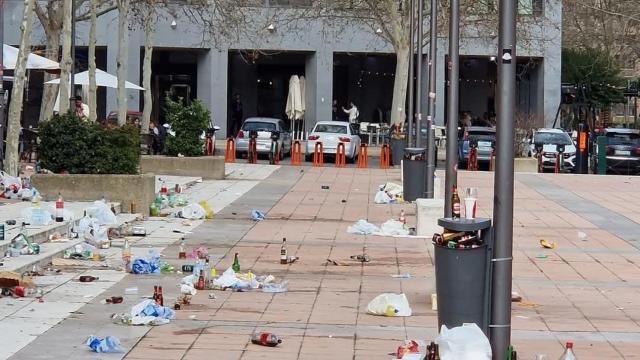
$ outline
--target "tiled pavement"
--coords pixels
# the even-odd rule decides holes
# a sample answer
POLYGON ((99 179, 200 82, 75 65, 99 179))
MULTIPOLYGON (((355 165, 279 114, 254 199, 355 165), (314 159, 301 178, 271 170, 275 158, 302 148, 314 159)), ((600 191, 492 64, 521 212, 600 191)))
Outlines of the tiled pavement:
MULTIPOLYGON (((257 274, 272 274, 289 280, 289 292, 284 294, 216 292, 217 300, 208 299, 207 292, 199 292, 189 308, 178 312, 178 319, 165 326, 150 328, 131 328, 109 325, 104 305, 92 302, 82 312, 94 314, 82 320, 67 319, 43 335, 51 341, 61 338, 73 344, 58 341, 50 355, 74 347, 73 358, 95 358, 89 353, 76 350, 86 334, 72 331, 73 326, 93 330, 98 336, 131 332, 123 341, 131 359, 384 359, 405 338, 433 339, 436 334, 437 315, 431 308, 429 296, 434 291, 432 247, 428 239, 347 235, 346 227, 361 217, 378 224, 406 209, 409 223, 415 222, 413 205, 376 205, 371 201, 378 185, 388 180, 399 182, 399 170, 318 169, 282 167, 239 199, 223 209, 213 221, 205 222, 189 238, 190 244, 207 244, 221 271, 231 264, 233 252, 239 252, 242 267, 257 274), (367 303, 381 292, 405 292, 414 312, 410 318, 374 317, 365 313, 367 303), (250 344, 248 335, 257 330, 273 331, 285 338, 278 348, 265 348, 250 344), (349 255, 361 253, 365 247, 373 262, 341 267, 324 264, 327 258, 348 261, 349 255), (281 238, 286 237, 290 254, 299 256, 301 261, 285 266, 278 264, 281 238), (247 211, 252 208, 267 210, 268 220, 258 223, 247 220, 247 211), (390 274, 411 273, 412 279, 394 279, 390 274)), ((514 227, 514 289, 524 296, 523 303, 513 305, 513 341, 522 359, 534 359, 534 354, 545 353, 551 359, 559 357, 563 341, 574 340, 579 359, 640 359, 640 252, 634 245, 639 228, 637 214, 640 179, 623 177, 561 176, 518 173, 516 177, 514 227), (541 249, 537 242, 543 238, 558 244, 555 250, 541 249)), ((480 215, 490 215, 493 186, 491 173, 459 173, 459 187, 478 186, 480 194, 480 215)), ((48 341, 36 341, 17 355, 15 359, 56 358, 35 355, 48 341)), ((142 289, 158 280, 127 277, 111 291, 136 283, 142 289)), ((161 281, 165 284, 166 300, 176 295, 177 276, 165 276, 161 281)), ((165 259, 177 263, 175 244, 164 250, 165 259)), ((119 358, 123 355, 106 355, 99 358, 119 358)))

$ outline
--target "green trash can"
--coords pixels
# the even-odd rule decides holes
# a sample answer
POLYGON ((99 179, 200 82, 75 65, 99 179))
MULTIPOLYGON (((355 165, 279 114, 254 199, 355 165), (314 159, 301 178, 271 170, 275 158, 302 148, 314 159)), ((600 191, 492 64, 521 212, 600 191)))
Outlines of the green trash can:
POLYGON ((447 230, 458 232, 478 232, 482 243, 479 247, 467 249, 450 248, 434 244, 438 322, 439 326, 445 325, 449 328, 460 326, 466 323, 475 323, 488 335, 488 327, 490 319, 490 295, 492 240, 491 219, 460 220, 446 219, 439 219, 438 224, 447 230))

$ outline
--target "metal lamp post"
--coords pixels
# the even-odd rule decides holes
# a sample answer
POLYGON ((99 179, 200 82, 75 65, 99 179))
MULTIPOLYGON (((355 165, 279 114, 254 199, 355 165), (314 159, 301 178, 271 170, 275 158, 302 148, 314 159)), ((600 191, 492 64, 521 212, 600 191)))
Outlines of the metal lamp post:
POLYGON ((75 49, 76 27, 76 7, 75 0, 71 0, 71 53, 72 61, 70 71, 70 89, 69 93, 70 95, 70 110, 74 112, 75 106, 75 72, 76 54, 75 49))
POLYGON ((408 122, 407 131, 407 147, 413 147, 413 132, 414 106, 414 57, 415 23, 414 19, 415 9, 415 0, 410 0, 410 32, 409 57, 408 92, 408 109, 407 124, 408 122))
POLYGON ((416 117, 415 121, 416 127, 416 146, 417 148, 421 147, 422 140, 421 137, 422 105, 422 75, 423 53, 423 6, 424 0, 418 0, 418 13, 417 20, 418 18, 417 31, 417 45, 416 76, 416 117))
POLYGON ((496 140, 497 150, 494 189, 494 242, 492 286, 492 294, 490 333, 494 359, 503 360, 507 358, 507 351, 510 344, 511 330, 512 253, 513 233, 514 150, 513 148, 514 132, 516 76, 516 26, 517 2, 513 0, 500 0, 499 12, 500 16, 499 24, 498 67, 498 89, 496 140))
POLYGON ((445 194, 445 208, 444 213, 447 218, 452 217, 451 199, 453 191, 453 187, 457 185, 458 145, 457 137, 458 123, 459 75, 459 0, 450 0, 449 38, 448 82, 449 82, 447 101, 447 133, 445 194))
POLYGON ((435 132, 433 127, 435 123, 435 117, 436 105, 435 101, 436 93, 436 77, 437 70, 436 66, 437 58, 437 0, 431 0, 430 19, 430 44, 428 65, 429 67, 429 78, 427 128, 427 160, 426 183, 426 198, 434 198, 434 183, 436 163, 435 148, 435 132))
MULTIPOLYGON (((5 114, 4 93, 5 91, 3 87, 4 75, 3 71, 4 67, 3 51, 0 51, 0 164, 4 164, 4 144, 5 122, 5 114)), ((0 0, 0 46, 4 47, 4 34, 3 30, 4 24, 4 0, 0 0)), ((4 165, 0 168, 4 171, 4 165)))

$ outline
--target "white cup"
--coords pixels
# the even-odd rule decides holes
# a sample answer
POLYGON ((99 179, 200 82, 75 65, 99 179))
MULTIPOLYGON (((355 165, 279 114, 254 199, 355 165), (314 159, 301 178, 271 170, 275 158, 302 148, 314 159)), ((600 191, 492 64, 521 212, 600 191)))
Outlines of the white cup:
POLYGON ((468 197, 464 199, 465 207, 465 218, 471 220, 476 219, 476 215, 477 199, 475 198, 468 197))

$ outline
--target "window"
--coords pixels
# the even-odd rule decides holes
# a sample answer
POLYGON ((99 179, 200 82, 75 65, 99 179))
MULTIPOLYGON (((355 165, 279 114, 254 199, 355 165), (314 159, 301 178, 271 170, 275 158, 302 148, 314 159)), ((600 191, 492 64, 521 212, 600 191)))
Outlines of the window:
POLYGON ((242 130, 247 131, 275 131, 277 126, 273 123, 267 122, 255 122, 251 121, 253 122, 245 122, 243 126, 242 130))
POLYGON ((328 133, 343 134, 347 134, 347 127, 343 125, 317 124, 313 132, 328 133))
POLYGON ((534 137, 534 144, 544 144, 565 145, 571 145, 572 141, 567 133, 561 133, 541 132, 537 132, 534 137))
POLYGON ((608 144, 613 145, 628 145, 635 146, 640 145, 640 134, 634 133, 626 133, 610 132, 606 132, 606 136, 608 140, 608 144))

